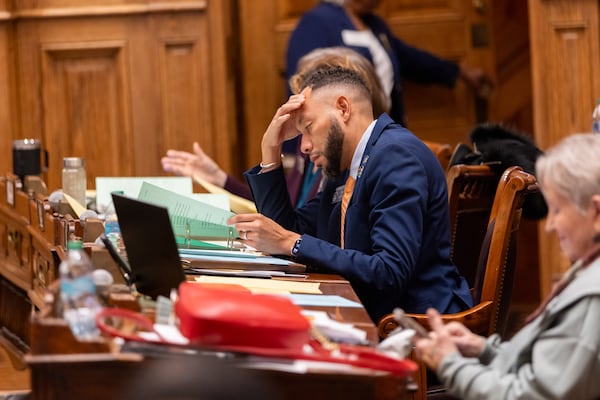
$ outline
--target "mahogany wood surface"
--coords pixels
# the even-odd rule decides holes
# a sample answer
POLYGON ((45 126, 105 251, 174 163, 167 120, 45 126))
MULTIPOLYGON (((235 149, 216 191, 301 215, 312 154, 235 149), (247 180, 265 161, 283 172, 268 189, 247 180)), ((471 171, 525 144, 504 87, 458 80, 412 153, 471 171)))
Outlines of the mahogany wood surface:
MULTIPOLYGON (((74 398, 96 399, 117 398, 127 388, 137 374, 151 362, 161 362, 153 356, 129 353, 110 353, 108 342, 100 341, 89 343, 79 342, 74 338, 64 320, 49 317, 42 313, 35 317, 32 324, 33 329, 31 355, 26 357, 31 373, 31 386, 34 399, 39 400, 74 398)), ((318 399, 327 399, 341 396, 346 399, 401 399, 408 395, 405 385, 406 379, 366 370, 349 373, 316 368, 304 373, 285 372, 267 369, 257 372, 261 379, 287 399, 303 399, 308 397, 318 399)), ((350 322, 367 331, 369 340, 377 344, 377 331, 363 308, 327 307, 305 307, 326 311, 331 319, 346 322, 350 322)), ((324 294, 341 296, 354 301, 359 301, 348 282, 335 275, 315 274, 302 281, 320 282, 320 289, 324 294)))
MULTIPOLYGON (((227 170, 235 169, 236 159, 237 126, 233 67, 232 16, 229 1, 192 0, 174 1, 143 0, 85 1, 56 0, 0 2, 0 141, 0 153, 11 154, 12 140, 31 137, 40 139, 48 157, 48 169, 43 175, 50 191, 61 187, 62 157, 78 156, 85 157, 88 188, 94 188, 96 176, 146 176, 163 175, 159 160, 168 148, 189 149, 195 140, 227 170)), ((0 166, 7 171, 12 167, 10 157, 1 157, 0 166)))

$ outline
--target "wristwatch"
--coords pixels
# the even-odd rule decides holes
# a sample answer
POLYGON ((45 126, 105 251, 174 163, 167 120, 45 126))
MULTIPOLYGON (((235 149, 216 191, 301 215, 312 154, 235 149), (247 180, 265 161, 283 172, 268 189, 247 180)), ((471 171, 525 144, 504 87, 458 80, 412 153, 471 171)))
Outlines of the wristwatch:
POLYGON ((300 236, 295 242, 290 252, 291 256, 296 257, 299 251, 302 239, 300 236))

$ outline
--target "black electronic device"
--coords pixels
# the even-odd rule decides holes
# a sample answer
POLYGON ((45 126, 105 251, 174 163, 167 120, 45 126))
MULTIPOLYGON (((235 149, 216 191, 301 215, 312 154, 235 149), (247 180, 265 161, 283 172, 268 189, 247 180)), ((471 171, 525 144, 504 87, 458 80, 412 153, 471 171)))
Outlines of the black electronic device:
POLYGON ((169 297, 172 288, 176 289, 185 278, 167 208, 114 193, 111 193, 113 203, 115 207, 131 273, 130 277, 138 292, 155 298, 159 295, 169 297))
POLYGON ((414 319, 410 317, 405 314, 404 310, 396 307, 393 311, 394 318, 397 323, 404 329, 410 329, 414 330, 417 337, 428 337, 428 331, 414 319))
POLYGON ((117 249, 107 236, 104 233, 100 235, 100 238, 111 257, 116 263, 121 274, 125 281, 128 286, 132 284, 132 273, 131 268, 127 262, 123 258, 119 253, 117 249))

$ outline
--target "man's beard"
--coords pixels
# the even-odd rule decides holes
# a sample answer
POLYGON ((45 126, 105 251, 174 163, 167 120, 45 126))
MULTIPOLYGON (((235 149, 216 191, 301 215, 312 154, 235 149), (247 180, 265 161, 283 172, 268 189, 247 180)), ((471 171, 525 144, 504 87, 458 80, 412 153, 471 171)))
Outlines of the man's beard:
POLYGON ((337 121, 332 118, 330 127, 329 128, 324 156, 327 161, 326 165, 324 168, 324 175, 331 179, 334 179, 340 176, 341 170, 341 161, 344 137, 344 134, 341 127, 337 121))

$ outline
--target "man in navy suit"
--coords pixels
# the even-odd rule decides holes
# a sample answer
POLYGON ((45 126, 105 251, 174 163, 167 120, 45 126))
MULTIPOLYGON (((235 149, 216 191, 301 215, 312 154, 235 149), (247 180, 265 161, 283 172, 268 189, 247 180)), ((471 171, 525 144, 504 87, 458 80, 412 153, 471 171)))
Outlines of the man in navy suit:
POLYGON ((232 217, 227 223, 234 224, 241 237, 248 245, 272 254, 287 254, 321 272, 339 274, 349 281, 374 322, 398 306, 409 312, 422 313, 432 306, 444 313, 458 312, 471 306, 472 302, 467 284, 450 260, 450 247, 447 191, 444 173, 433 153, 412 133, 396 123, 385 113, 374 119, 369 91, 357 72, 338 67, 318 68, 305 75, 302 93, 290 97, 277 111, 262 139, 262 163, 245 173, 260 214, 242 214, 232 217), (301 150, 318 166, 322 168, 328 180, 322 193, 295 211, 290 201, 280 160, 282 142, 296 136, 301 133, 301 150), (354 181, 353 190, 343 184, 354 181))

